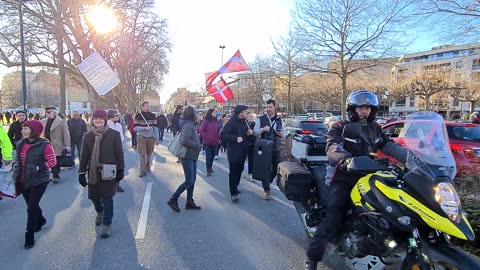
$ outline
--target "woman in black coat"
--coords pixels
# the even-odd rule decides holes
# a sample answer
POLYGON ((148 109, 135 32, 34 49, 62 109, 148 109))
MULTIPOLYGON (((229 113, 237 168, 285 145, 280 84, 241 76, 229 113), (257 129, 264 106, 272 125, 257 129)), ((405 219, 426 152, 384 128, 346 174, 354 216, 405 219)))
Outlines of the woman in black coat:
POLYGON ((111 235, 111 227, 113 215, 113 197, 117 190, 118 182, 124 178, 124 171, 125 165, 121 138, 118 131, 108 128, 107 121, 107 113, 103 110, 98 110, 93 113, 92 118, 93 126, 92 130, 85 134, 82 147, 79 171, 79 182, 84 188, 88 184, 88 198, 93 202, 97 215, 95 221, 97 226, 103 223, 103 227, 101 237, 106 238, 111 235), (113 180, 103 179, 102 174, 102 164, 116 164, 116 175, 113 180))

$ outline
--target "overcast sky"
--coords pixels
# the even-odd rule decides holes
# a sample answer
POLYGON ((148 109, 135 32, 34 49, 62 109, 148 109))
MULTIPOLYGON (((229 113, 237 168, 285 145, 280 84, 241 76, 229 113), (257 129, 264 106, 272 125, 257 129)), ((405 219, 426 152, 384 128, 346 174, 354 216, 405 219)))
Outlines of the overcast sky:
MULTIPOLYGON (((161 103, 165 103, 171 94, 179 87, 186 87, 192 91, 200 89, 205 82, 204 73, 216 70, 221 66, 221 50, 218 45, 224 45, 224 61, 228 60, 238 48, 247 62, 252 61, 257 54, 268 54, 272 52, 271 39, 287 33, 291 18, 290 14, 295 4, 295 0, 205 0, 201 1, 193 0, 156 0, 156 12, 162 17, 168 19, 173 48, 169 55, 170 65, 170 72, 166 75, 164 87, 160 89, 161 103)), ((419 35, 409 51, 426 50, 437 44, 432 34, 424 33, 419 35)), ((0 65, 0 78, 6 73, 17 69, 7 69, 0 65)))

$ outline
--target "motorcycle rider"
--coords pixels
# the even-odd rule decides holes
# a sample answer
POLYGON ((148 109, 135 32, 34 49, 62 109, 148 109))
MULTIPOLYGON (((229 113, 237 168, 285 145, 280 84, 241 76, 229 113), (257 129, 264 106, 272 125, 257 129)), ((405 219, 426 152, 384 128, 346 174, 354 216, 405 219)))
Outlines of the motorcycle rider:
POLYGON ((402 163, 406 162, 407 154, 407 150, 389 139, 382 130, 382 128, 373 120, 375 119, 379 104, 377 97, 374 93, 366 90, 356 90, 347 96, 347 109, 348 121, 340 121, 332 125, 327 134, 327 154, 330 165, 334 167, 332 178, 329 188, 329 194, 327 200, 327 206, 325 216, 319 225, 313 238, 307 250, 306 270, 312 270, 317 268, 317 263, 322 260, 325 249, 328 243, 336 238, 342 229, 346 212, 350 206, 349 193, 361 175, 348 175, 343 165, 348 164, 350 157, 368 156, 378 150, 396 159, 402 163), (351 123, 360 123, 362 126, 362 139, 352 138, 347 138, 343 136, 344 127, 351 123))

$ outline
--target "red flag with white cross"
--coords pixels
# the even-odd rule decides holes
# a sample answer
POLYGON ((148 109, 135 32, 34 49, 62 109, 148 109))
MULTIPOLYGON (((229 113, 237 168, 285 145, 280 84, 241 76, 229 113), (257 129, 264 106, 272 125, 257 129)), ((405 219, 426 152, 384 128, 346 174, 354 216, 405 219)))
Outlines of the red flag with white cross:
POLYGON ((209 95, 214 97, 215 98, 217 102, 222 103, 226 102, 228 99, 232 99, 234 97, 231 89, 222 77, 218 82, 208 88, 208 91, 209 95))

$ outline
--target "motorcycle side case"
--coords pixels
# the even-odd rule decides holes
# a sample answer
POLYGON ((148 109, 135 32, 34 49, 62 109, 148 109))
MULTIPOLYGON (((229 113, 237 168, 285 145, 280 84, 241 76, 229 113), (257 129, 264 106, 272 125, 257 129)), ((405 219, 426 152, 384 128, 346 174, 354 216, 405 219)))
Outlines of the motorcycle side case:
POLYGON ((261 139, 256 141, 254 148, 254 154, 253 161, 254 159, 254 164, 252 172, 252 178, 257 180, 270 179, 272 174, 272 159, 274 147, 274 142, 270 140, 261 139))
POLYGON ((293 161, 287 161, 279 164, 278 171, 277 184, 282 193, 285 195, 288 200, 297 201, 303 201, 308 198, 311 189, 313 184, 312 177, 311 173, 301 164, 297 162, 293 161))

